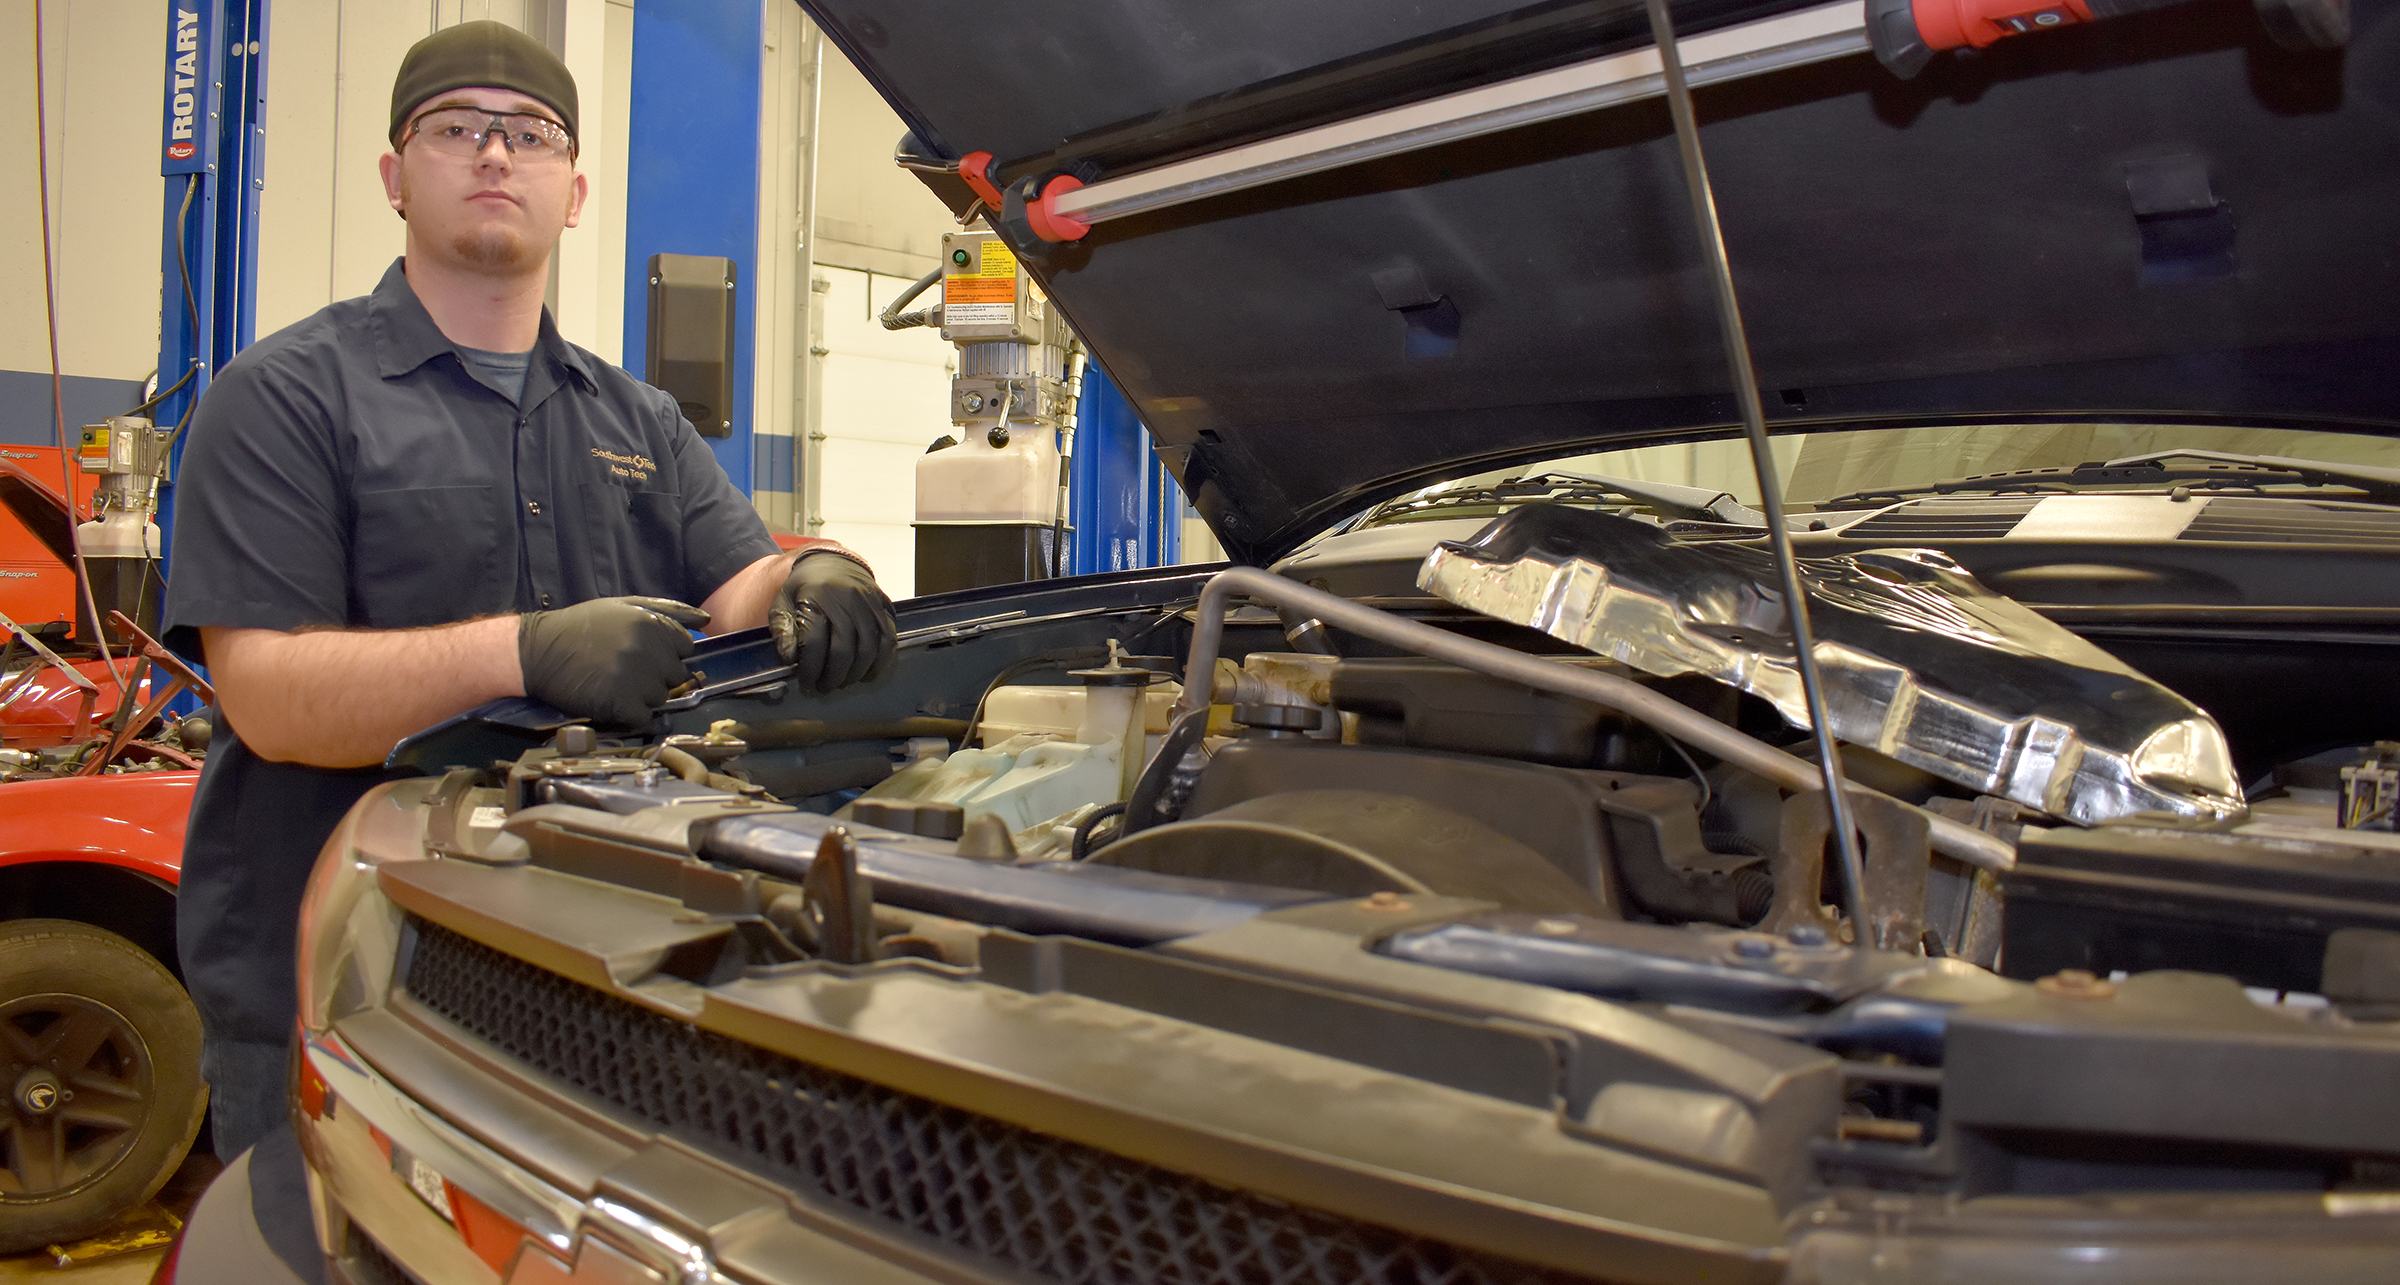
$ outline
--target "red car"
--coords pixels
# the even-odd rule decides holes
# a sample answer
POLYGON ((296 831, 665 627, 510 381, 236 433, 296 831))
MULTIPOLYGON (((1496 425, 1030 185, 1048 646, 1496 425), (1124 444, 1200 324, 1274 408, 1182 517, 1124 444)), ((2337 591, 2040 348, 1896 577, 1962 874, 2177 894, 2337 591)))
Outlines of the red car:
MULTIPOLYGON (((8 576, 10 619, 0 677, 0 1084, 10 1097, 0 1116, 0 1253, 14 1253, 87 1234, 150 1197, 181 1162, 197 1134, 208 1096, 199 1075, 200 1023, 180 980, 174 944, 175 899, 185 822, 197 777, 198 726, 163 720, 158 712, 189 671, 153 688, 148 676, 162 669, 119 647, 115 665, 132 687, 135 711, 113 731, 121 689, 93 648, 42 626, 73 618, 73 608, 27 596, 57 583, 55 575, 8 576)), ((77 512, 63 496, 11 460, 0 459, 0 550, 9 569, 25 567, 28 549, 44 554, 75 593, 70 529, 77 512)))

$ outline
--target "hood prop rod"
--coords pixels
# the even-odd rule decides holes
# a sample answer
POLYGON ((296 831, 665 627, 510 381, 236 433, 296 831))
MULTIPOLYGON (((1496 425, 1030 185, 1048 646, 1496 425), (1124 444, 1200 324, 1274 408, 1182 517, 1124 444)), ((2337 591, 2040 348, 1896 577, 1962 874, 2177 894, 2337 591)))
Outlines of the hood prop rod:
POLYGON ((1814 651, 1815 643, 1806 594, 1789 534, 1752 361, 1712 191, 1700 145, 1694 110, 1666 0, 1645 0, 1653 36, 1661 64, 1695 230, 1713 285, 1723 341, 1759 487, 1769 540, 1784 596, 1787 619, 1816 745, 1842 873, 1846 910, 1860 948, 1887 945, 1871 941, 1863 860, 1814 651))

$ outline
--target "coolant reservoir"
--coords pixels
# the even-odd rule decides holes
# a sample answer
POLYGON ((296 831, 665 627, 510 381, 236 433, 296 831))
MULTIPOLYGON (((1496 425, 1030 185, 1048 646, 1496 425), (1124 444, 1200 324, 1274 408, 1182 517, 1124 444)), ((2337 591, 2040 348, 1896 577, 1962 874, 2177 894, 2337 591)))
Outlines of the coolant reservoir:
POLYGON ((1022 430, 1003 434, 1005 444, 995 447, 985 433, 971 433, 963 443, 921 456, 916 465, 916 521, 920 524, 962 523, 1051 524, 1059 514, 1060 460, 1054 431, 1028 424, 1022 430))

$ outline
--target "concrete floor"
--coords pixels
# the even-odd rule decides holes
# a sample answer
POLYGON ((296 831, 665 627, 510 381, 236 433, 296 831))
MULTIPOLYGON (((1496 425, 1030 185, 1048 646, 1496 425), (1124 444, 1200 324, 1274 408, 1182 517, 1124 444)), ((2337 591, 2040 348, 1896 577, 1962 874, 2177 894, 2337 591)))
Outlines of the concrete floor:
POLYGON ((203 1145, 197 1146, 150 1204, 129 1213, 113 1229, 73 1246, 62 1246, 78 1259, 72 1266, 62 1267, 45 1251, 0 1258, 0 1285, 140 1285, 146 1285, 165 1254, 163 1246, 102 1255, 100 1243, 111 1236, 169 1224, 163 1214, 172 1214, 177 1222, 187 1217, 203 1191, 223 1166, 203 1145))

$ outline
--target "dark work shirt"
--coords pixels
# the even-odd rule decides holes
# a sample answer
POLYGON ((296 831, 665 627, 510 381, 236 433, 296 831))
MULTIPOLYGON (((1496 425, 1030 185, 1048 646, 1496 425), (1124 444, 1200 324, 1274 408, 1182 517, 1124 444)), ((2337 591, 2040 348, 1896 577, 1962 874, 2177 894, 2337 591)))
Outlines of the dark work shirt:
MULTIPOLYGON (((176 482, 173 562, 165 605, 167 646, 202 661, 199 627, 392 629, 429 626, 634 593, 699 603, 739 570, 777 549, 760 519, 668 396, 561 339, 547 314, 515 400, 478 378, 420 304, 396 261, 371 296, 339 302, 249 347, 222 369, 197 408, 176 482)), ((293 1022, 292 923, 306 874, 335 821, 385 774, 373 769, 338 771, 261 760, 220 720, 190 815, 179 914, 179 951, 210 1037, 281 1044, 293 1022)))

